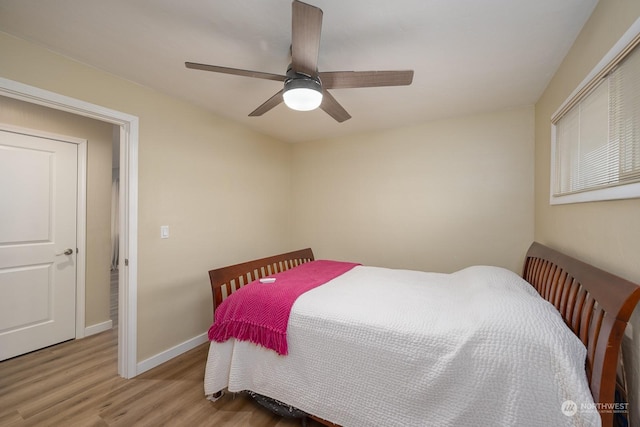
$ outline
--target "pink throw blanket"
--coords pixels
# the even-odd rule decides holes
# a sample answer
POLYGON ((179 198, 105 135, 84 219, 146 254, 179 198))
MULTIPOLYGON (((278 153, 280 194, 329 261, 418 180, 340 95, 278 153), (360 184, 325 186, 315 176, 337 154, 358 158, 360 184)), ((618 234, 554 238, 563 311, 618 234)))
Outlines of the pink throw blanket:
POLYGON ((271 349, 282 355, 288 354, 286 335, 287 327, 291 309, 297 298, 305 292, 323 284, 355 267, 360 264, 334 261, 321 260, 305 263, 286 271, 270 276, 276 278, 275 283, 261 283, 257 281, 252 282, 232 293, 217 309, 215 313, 215 320, 208 333, 209 339, 218 342, 223 342, 232 337, 241 340, 250 341, 266 348, 271 349))

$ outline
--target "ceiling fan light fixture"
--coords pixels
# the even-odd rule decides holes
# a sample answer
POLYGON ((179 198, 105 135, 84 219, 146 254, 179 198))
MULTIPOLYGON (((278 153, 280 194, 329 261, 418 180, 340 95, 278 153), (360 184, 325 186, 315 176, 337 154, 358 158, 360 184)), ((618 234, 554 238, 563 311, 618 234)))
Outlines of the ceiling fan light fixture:
POLYGON ((323 97, 321 85, 319 81, 320 80, 304 77, 287 80, 284 85, 283 99, 285 104, 291 109, 299 111, 310 111, 319 107, 322 102, 323 97))

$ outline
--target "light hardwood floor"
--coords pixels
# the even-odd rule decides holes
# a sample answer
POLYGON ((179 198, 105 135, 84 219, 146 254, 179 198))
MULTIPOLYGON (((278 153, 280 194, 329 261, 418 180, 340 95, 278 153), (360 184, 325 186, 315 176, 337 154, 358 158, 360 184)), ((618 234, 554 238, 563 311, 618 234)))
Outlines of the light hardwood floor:
MULTIPOLYGON (((203 380, 208 344, 204 344, 131 380, 122 379, 117 374, 117 337, 115 330, 60 344, 0 363, 0 426, 173 426, 272 427, 301 426, 300 420, 283 419, 262 408, 246 395, 226 395, 216 403, 206 400, 203 395, 203 380)), ((319 423, 309 420, 308 427, 322 427, 319 423)))

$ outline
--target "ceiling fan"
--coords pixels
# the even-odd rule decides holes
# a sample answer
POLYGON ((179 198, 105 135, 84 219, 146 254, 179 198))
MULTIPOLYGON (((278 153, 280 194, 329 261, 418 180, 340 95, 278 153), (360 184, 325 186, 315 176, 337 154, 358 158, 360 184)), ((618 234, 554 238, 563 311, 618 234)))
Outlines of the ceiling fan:
POLYGON ((319 72, 317 67, 323 12, 317 7, 295 0, 292 5, 292 28, 291 61, 285 76, 276 74, 189 62, 184 62, 187 68, 284 82, 284 87, 252 112, 248 116, 261 116, 282 102, 294 110, 309 111, 319 107, 340 123, 352 118, 349 114, 327 90, 332 89, 410 85, 413 78, 413 70, 381 71, 343 71, 319 72))

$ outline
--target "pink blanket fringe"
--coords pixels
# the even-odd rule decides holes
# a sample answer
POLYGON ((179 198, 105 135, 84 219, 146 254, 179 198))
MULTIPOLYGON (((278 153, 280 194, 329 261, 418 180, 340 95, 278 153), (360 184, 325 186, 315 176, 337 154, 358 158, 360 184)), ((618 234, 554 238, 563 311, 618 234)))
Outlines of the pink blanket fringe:
POLYGON ((249 341, 275 351, 279 354, 284 355, 288 354, 287 335, 287 327, 291 309, 296 299, 305 292, 323 284, 340 275, 360 264, 334 261, 320 260, 303 264, 287 271, 270 276, 276 278, 276 282, 271 284, 265 284, 255 281, 239 289, 226 299, 216 310, 214 323, 209 330, 208 336, 211 341, 223 342, 233 337, 239 340, 249 341))

